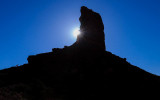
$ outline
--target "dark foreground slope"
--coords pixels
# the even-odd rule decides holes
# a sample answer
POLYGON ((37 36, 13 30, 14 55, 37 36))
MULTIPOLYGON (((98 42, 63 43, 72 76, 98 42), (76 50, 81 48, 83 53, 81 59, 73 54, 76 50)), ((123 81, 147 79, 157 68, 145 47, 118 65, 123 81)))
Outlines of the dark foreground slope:
POLYGON ((97 98, 100 99, 100 98, 107 99, 110 97, 115 97, 120 94, 122 97, 126 97, 126 95, 133 95, 130 98, 137 96, 138 93, 152 93, 160 89, 160 77, 147 72, 137 67, 132 65, 126 61, 126 59, 121 58, 105 50, 104 37, 104 29, 102 21, 100 15, 85 7, 81 7, 81 15, 80 19, 81 25, 80 29, 82 34, 78 38, 76 42, 71 46, 60 49, 55 49, 51 52, 28 57, 28 63, 18 67, 14 67, 6 69, 0 71, 0 100, 89 100, 97 98))

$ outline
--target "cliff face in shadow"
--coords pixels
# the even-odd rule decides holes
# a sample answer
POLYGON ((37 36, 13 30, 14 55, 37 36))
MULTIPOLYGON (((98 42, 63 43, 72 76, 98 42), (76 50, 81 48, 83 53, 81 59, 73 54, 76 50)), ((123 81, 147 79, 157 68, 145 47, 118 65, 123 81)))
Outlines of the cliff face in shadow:
POLYGON ((8 68, 0 71, 0 100, 73 100, 82 100, 101 99, 99 98, 107 99, 110 97, 114 97, 121 93, 122 98, 127 96, 125 95, 131 95, 132 97, 136 97, 138 93, 150 93, 156 91, 160 89, 160 77, 147 72, 127 62, 125 58, 121 58, 107 51, 105 51, 104 32, 103 33, 104 28, 101 16, 97 13, 91 10, 86 7, 81 7, 81 15, 80 19, 81 25, 80 27, 81 35, 78 36, 77 41, 73 45, 62 48, 55 48, 50 52, 36 55, 28 56, 28 63, 21 66, 8 68), (133 91, 137 91, 134 94, 133 91))

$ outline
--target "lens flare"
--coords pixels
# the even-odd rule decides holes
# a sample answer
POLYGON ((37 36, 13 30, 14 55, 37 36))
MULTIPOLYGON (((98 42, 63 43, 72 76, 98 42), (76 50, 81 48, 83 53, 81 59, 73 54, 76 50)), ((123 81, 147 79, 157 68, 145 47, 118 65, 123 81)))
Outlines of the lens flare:
POLYGON ((76 39, 79 34, 80 36, 80 30, 81 29, 77 28, 75 30, 74 28, 73 35, 76 39))

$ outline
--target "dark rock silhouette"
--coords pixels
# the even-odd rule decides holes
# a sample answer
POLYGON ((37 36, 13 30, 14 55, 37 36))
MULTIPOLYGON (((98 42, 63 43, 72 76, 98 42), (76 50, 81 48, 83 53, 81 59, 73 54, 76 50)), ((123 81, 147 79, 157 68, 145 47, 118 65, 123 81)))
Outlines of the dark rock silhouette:
POLYGON ((134 97, 138 97, 139 95, 143 96, 142 93, 146 93, 145 96, 146 97, 155 91, 160 90, 160 77, 147 72, 137 67, 132 65, 126 61, 126 58, 121 58, 105 50, 104 35, 104 28, 102 20, 99 14, 94 12, 86 7, 82 7, 80 20, 81 24, 80 28, 81 34, 77 39, 77 40, 74 44, 70 46, 66 46, 62 49, 58 48, 54 48, 51 52, 30 56, 28 58, 28 64, 20 66, 13 67, 6 69, 0 71, 0 100, 87 100, 96 99, 100 100, 103 99, 107 99, 116 97, 123 98, 128 98, 128 96, 133 99, 134 97))
POLYGON ((80 29, 81 35, 79 35, 76 42, 73 46, 76 46, 80 49, 88 52, 88 51, 96 53, 97 52, 104 52, 105 50, 104 31, 104 27, 101 17, 98 13, 94 12, 86 7, 82 6, 84 7, 81 7, 81 17, 79 19, 81 23, 80 29))

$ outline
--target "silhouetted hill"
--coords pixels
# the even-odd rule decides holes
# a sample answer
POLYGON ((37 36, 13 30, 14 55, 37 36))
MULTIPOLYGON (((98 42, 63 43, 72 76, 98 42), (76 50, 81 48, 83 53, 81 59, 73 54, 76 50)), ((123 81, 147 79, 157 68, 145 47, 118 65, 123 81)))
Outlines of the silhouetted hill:
POLYGON ((138 93, 151 93, 160 89, 160 77, 152 74, 143 70, 138 67, 131 64, 127 62, 125 58, 121 58, 105 50, 104 33, 104 28, 101 16, 97 13, 83 6, 81 9, 81 15, 80 19, 81 25, 80 27, 81 35, 78 36, 77 40, 74 44, 70 46, 66 46, 62 49, 58 48, 54 48, 51 52, 30 56, 28 58, 28 63, 21 66, 8 68, 0 71, 0 100, 78 100, 105 99, 114 98, 119 95, 124 98, 131 95, 130 99, 138 96, 138 93))

